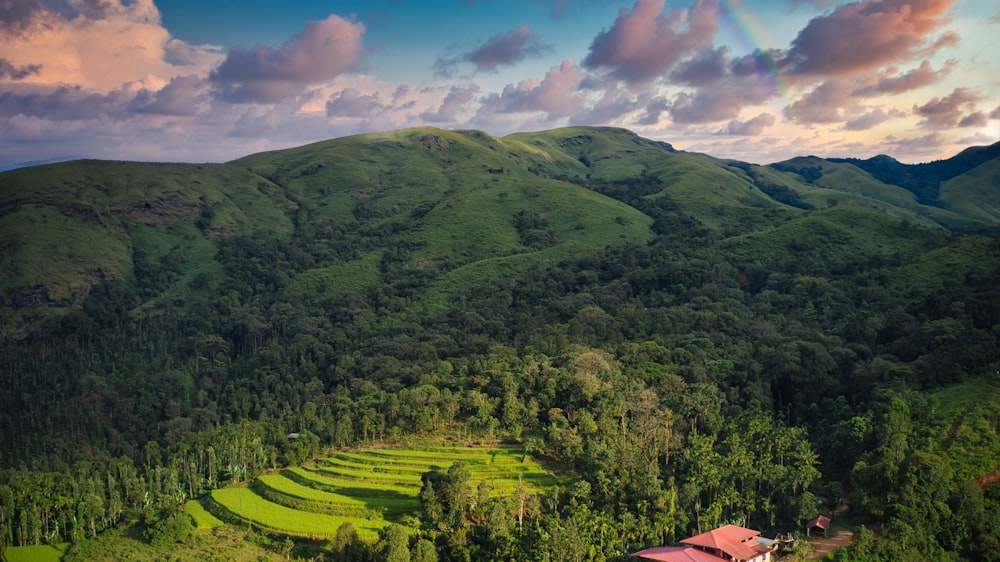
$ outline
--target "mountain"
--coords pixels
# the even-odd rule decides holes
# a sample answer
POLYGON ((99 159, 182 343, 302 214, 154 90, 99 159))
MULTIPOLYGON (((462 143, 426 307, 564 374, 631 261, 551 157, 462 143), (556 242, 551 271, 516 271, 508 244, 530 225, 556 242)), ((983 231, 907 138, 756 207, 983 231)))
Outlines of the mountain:
POLYGON ((144 307, 185 296, 193 282, 204 283, 219 275, 218 241, 234 235, 259 232, 315 246, 328 243, 323 256, 290 280, 292 293, 338 292, 382 284, 386 272, 400 267, 417 269, 429 285, 422 304, 436 311, 457 290, 613 243, 642 243, 667 226, 654 225, 664 208, 711 228, 756 228, 765 210, 788 217, 841 203, 870 208, 919 225, 963 231, 987 231, 1000 225, 998 145, 968 150, 947 161, 908 166, 882 156, 867 161, 799 158, 765 167, 679 151, 665 143, 647 140, 620 128, 578 127, 497 138, 478 131, 448 131, 426 128, 341 138, 293 149, 257 154, 223 164, 157 164, 126 162, 74 161, 0 173, 0 228, 5 234, 0 258, 3 336, 20 338, 45 319, 79 307, 93 286, 113 279, 146 285, 144 307), (921 186, 938 182, 932 199, 921 186))
POLYGON ((903 164, 887 156, 878 156, 867 160, 851 159, 822 159, 814 157, 797 158, 770 165, 774 169, 795 174, 809 187, 799 195, 812 202, 825 198, 829 205, 849 200, 857 204, 868 205, 898 217, 926 224, 934 223, 953 231, 976 232, 994 232, 1000 215, 1000 192, 994 188, 999 182, 1000 143, 987 147, 973 147, 947 160, 911 165, 903 164))

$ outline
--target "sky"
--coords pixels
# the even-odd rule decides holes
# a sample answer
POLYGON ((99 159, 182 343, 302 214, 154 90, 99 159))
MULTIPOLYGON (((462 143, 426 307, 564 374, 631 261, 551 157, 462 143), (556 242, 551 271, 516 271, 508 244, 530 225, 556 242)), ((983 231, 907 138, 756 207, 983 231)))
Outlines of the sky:
POLYGON ((970 146, 1000 141, 1000 0, 499 0, 282 0, 0 0, 0 168, 79 158, 217 163, 253 153, 355 134, 419 126, 484 130, 496 136, 576 125, 619 126, 685 150, 765 164, 801 155, 866 158, 884 153, 909 163, 947 158, 970 146))

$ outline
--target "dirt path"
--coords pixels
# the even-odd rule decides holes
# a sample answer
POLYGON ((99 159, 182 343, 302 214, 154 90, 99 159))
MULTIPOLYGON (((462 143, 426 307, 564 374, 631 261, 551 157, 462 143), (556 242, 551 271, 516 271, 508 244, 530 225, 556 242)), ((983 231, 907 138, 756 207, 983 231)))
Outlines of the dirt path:
POLYGON ((852 531, 843 530, 836 532, 836 535, 828 537, 815 537, 809 539, 814 548, 814 552, 811 558, 813 560, 818 560, 830 552, 838 548, 850 545, 853 539, 853 535, 852 531))
POLYGON ((976 482, 980 487, 984 489, 1000 483, 1000 467, 999 467, 991 473, 976 480, 976 482))

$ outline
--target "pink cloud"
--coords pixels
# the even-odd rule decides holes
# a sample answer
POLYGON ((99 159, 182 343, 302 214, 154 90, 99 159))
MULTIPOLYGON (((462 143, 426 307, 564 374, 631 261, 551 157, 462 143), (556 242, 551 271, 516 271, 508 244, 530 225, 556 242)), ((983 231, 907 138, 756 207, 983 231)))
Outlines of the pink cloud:
POLYGON ((550 68, 543 80, 531 79, 519 82, 516 86, 507 85, 500 94, 491 94, 483 100, 481 113, 508 113, 532 111, 541 111, 553 114, 567 114, 583 108, 583 99, 575 92, 582 79, 582 72, 571 60, 566 60, 559 66, 550 68))
POLYGON ((433 112, 429 111, 421 113, 420 116, 423 121, 433 123, 452 123, 457 122, 459 113, 468 106, 480 89, 479 85, 471 84, 465 87, 453 87, 445 97, 438 109, 433 112))
POLYGON ((46 85, 53 89, 65 86, 79 86, 85 89, 107 93, 117 90, 130 83, 139 88, 160 88, 175 76, 204 72, 220 58, 217 48, 187 44, 175 38, 161 25, 159 13, 151 0, 104 0, 100 2, 42 2, 0 0, 0 13, 9 18, 0 27, 0 58, 6 61, 8 71, 0 75, 0 83, 30 71, 32 84, 46 85), (181 58, 185 59, 182 70, 177 63, 181 58))
POLYGON ((867 130, 876 126, 893 118, 905 117, 906 113, 893 109, 887 112, 880 108, 876 108, 855 118, 848 121, 843 125, 845 129, 854 131, 867 130))
POLYGON ((771 126, 775 123, 776 119, 774 115, 764 112, 746 121, 732 120, 718 133, 725 135, 750 136, 756 136, 761 134, 766 128, 771 126))
POLYGON ((360 94, 355 88, 346 88, 331 96, 326 103, 326 112, 327 116, 348 117, 368 117, 374 112, 384 108, 377 92, 369 95, 360 94))
POLYGON ((672 10, 664 15, 665 0, 637 0, 632 10, 622 9, 612 27, 596 36, 583 63, 584 68, 608 70, 612 76, 630 83, 647 83, 663 75, 684 57, 709 46, 718 28, 718 0, 696 0, 690 11, 672 10))
POLYGON ((645 93, 636 95, 628 90, 607 89, 599 100, 571 116, 569 124, 604 124, 618 120, 628 114, 641 109, 649 109, 651 95, 645 93))
POLYGON ((784 108, 785 116, 796 123, 805 124, 812 124, 831 123, 843 121, 846 117, 845 110, 849 113, 857 113, 861 109, 856 99, 851 97, 851 92, 856 89, 853 82, 845 79, 832 79, 820 84, 797 100, 784 108))
POLYGON ((947 138, 943 135, 937 132, 933 132, 926 135, 919 137, 901 139, 891 135, 884 138, 884 143, 892 147, 890 150, 896 158, 902 160, 918 158, 925 156, 937 155, 941 152, 941 148, 950 144, 947 138))
POLYGON ((301 32, 286 42, 278 50, 261 45, 252 50, 240 47, 231 50, 224 61, 210 74, 210 80, 218 86, 218 94, 227 101, 273 103, 296 96, 308 85, 330 80, 341 74, 355 70, 361 62, 363 51, 362 38, 365 31, 364 24, 348 20, 332 14, 324 20, 309 22, 301 32))
POLYGON ((937 72, 932 68, 929 61, 923 61, 919 67, 901 75, 893 75, 888 73, 873 84, 864 87, 854 91, 852 95, 865 97, 886 94, 897 94, 916 89, 932 84, 946 77, 957 66, 957 60, 951 58, 937 72))
POLYGON ((712 122, 735 119, 742 108, 765 103, 773 96, 773 88, 765 79, 758 77, 739 77, 730 75, 723 79, 691 92, 682 92, 676 95, 669 111, 674 122, 687 124, 712 122))
POLYGON ((981 95, 967 88, 956 88, 947 96, 933 98, 924 104, 912 106, 914 113, 924 118, 919 125, 925 128, 949 128, 957 125, 966 126, 960 124, 967 120, 970 116, 962 117, 963 110, 974 111, 977 102, 986 99, 981 95))
POLYGON ((987 125, 989 118, 984 112, 976 111, 962 118, 958 123, 958 127, 981 127, 987 125))
POLYGON ((878 67, 898 61, 909 60, 919 56, 928 56, 942 47, 957 44, 958 35, 947 33, 932 41, 930 37, 950 20, 946 12, 955 0, 863 0, 837 6, 832 12, 812 19, 793 41, 787 57, 792 73, 803 75, 819 75, 844 74, 878 67))
POLYGON ((206 86, 204 80, 194 75, 174 77, 168 84, 158 91, 140 90, 129 104, 131 111, 143 113, 178 116, 193 116, 199 113, 199 103, 206 100, 206 86))

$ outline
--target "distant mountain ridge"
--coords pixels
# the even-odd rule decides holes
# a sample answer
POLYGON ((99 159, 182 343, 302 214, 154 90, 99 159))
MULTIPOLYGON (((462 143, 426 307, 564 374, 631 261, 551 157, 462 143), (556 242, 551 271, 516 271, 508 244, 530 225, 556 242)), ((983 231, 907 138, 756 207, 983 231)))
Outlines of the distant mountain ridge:
POLYGON ((864 170, 880 181, 905 188, 913 192, 921 203, 932 205, 939 204, 940 187, 941 183, 963 174, 983 164, 1000 157, 1000 141, 991 145, 971 147, 948 159, 916 164, 904 164, 887 155, 880 155, 864 160, 853 158, 829 158, 828 161, 851 164, 864 170))

